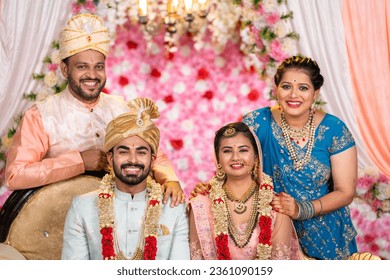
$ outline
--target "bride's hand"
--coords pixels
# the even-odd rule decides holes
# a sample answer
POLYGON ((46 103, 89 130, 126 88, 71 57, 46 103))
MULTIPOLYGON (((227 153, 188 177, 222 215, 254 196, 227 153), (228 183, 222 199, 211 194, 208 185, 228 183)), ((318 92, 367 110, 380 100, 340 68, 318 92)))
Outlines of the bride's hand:
POLYGON ((271 205, 275 211, 287 215, 292 219, 295 220, 298 216, 299 209, 297 204, 292 196, 286 193, 282 192, 280 193, 275 195, 271 203, 271 205))

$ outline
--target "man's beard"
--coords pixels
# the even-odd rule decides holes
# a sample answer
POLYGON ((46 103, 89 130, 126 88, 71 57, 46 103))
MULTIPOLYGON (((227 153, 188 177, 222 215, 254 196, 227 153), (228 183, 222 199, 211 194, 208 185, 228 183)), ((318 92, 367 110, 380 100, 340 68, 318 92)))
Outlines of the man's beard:
POLYGON ((126 164, 122 164, 119 168, 118 166, 114 164, 114 173, 117 179, 130 186, 137 185, 145 180, 149 174, 151 168, 150 164, 146 170, 144 164, 138 164, 124 163, 126 164), (144 171, 139 175, 123 175, 121 171, 122 169, 127 167, 135 167, 139 168, 144 171))
MULTIPOLYGON (((105 85, 105 82, 100 85, 96 92, 92 93, 88 93, 82 90, 81 86, 69 75, 68 80, 68 85, 73 92, 83 100, 88 101, 93 101, 97 99, 100 93, 103 89, 105 85)), ((80 83, 85 80, 96 81, 97 81, 99 85, 101 82, 101 80, 99 79, 82 79, 81 78, 80 83)))

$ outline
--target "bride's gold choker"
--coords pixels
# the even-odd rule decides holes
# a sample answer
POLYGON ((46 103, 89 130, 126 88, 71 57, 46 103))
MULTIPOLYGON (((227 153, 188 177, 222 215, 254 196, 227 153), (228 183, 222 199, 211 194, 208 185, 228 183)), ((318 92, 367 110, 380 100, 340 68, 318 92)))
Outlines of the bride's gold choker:
POLYGON ((253 195, 255 193, 256 187, 256 182, 254 181, 253 180, 251 185, 247 190, 241 197, 241 198, 236 197, 230 190, 229 186, 226 184, 222 185, 228 199, 234 203, 234 212, 238 214, 241 214, 247 211, 247 207, 245 204, 253 195))

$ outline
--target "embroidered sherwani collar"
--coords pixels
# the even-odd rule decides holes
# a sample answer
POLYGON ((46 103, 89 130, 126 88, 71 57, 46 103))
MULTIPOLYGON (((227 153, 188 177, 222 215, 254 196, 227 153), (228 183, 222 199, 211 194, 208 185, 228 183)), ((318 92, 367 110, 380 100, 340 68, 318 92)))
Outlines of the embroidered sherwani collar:
POLYGON ((115 188, 115 197, 120 200, 123 201, 131 201, 135 202, 142 201, 146 202, 146 194, 147 196, 146 188, 144 191, 137 193, 132 197, 132 195, 128 193, 120 191, 116 186, 115 188))

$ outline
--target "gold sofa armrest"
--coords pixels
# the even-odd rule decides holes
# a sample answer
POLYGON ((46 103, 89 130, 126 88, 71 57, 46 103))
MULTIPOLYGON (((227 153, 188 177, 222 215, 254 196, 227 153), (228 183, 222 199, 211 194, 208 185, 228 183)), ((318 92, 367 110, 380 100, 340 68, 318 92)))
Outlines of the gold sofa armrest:
POLYGON ((5 243, 0 243, 0 260, 24 260, 26 259, 20 252, 10 245, 5 243))
POLYGON ((348 259, 349 260, 380 260, 382 259, 378 256, 372 254, 368 252, 359 252, 351 255, 348 259))
POLYGON ((61 256, 63 237, 63 229, 66 216, 72 200, 75 196, 99 189, 100 178, 87 175, 80 175, 70 179, 50 184, 39 189, 25 201, 21 208, 12 222, 6 240, 3 242, 21 253, 26 260, 59 260, 61 256))

